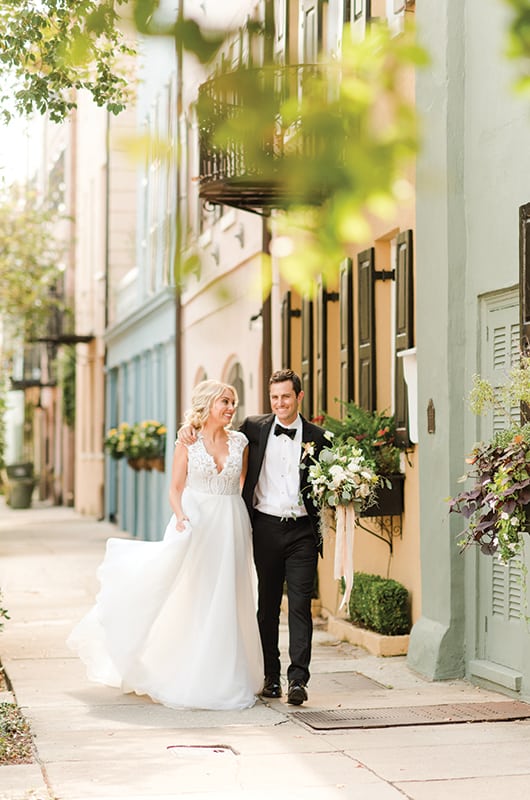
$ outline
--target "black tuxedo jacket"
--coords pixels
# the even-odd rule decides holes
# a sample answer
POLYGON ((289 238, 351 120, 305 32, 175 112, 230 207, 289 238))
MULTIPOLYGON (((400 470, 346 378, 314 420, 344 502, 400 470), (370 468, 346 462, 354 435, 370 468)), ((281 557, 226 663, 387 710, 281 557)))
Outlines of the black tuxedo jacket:
MULTIPOLYGON (((275 414, 247 417, 243 422, 240 429, 246 436, 249 441, 248 468, 242 495, 252 521, 254 512, 253 505, 254 490, 258 481, 263 462, 267 442, 275 414)), ((308 471, 313 458, 317 458, 321 449, 330 444, 325 437, 325 432, 321 427, 309 422, 302 417, 302 444, 310 442, 314 444, 314 453, 312 457, 308 455, 302 459, 303 451, 302 447, 300 454, 300 487, 302 498, 312 526, 318 550, 322 555, 322 545, 319 521, 319 510, 310 496, 308 481, 308 471)))

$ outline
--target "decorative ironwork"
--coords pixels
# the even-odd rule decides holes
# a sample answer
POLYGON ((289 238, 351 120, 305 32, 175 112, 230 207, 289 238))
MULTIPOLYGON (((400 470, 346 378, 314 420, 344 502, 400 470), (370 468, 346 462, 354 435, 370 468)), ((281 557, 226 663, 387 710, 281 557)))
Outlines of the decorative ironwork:
POLYGON ((199 90, 198 114, 199 118, 200 158, 199 195, 207 202, 223 204, 254 211, 285 207, 295 202, 319 203, 325 195, 325 188, 320 186, 317 193, 313 186, 309 197, 306 189, 293 187, 282 173, 285 158, 305 160, 313 158, 319 146, 325 146, 324 142, 318 142, 316 136, 302 130, 300 118, 287 122, 283 119, 281 110, 284 102, 302 98, 306 82, 318 76, 321 67, 306 65, 272 66, 222 74, 203 84, 199 90), (260 107, 270 109, 271 123, 261 136, 258 131, 251 151, 235 134, 224 137, 221 145, 217 140, 219 131, 237 119, 244 125, 246 118, 252 119, 251 111, 260 107))
POLYGON ((402 513, 404 506, 404 474, 400 473, 387 478, 390 482, 390 486, 384 485, 377 488, 377 500, 373 505, 360 512, 359 518, 371 518, 379 533, 365 525, 357 518, 357 525, 377 538, 383 541, 389 546, 390 554, 393 554, 393 539, 402 537, 402 513))
POLYGON ((361 522, 359 518, 356 519, 356 525, 387 544, 391 555, 393 554, 393 542, 395 538, 402 538, 402 517, 400 513, 398 516, 382 516, 372 517, 372 523, 379 529, 379 534, 372 528, 367 527, 361 522))

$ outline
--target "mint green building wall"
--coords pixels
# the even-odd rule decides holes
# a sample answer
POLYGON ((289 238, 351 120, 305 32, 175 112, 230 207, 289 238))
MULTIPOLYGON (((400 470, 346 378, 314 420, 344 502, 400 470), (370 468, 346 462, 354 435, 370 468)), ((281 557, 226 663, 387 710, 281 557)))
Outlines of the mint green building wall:
POLYGON ((417 3, 416 18, 420 39, 431 55, 431 66, 417 75, 417 108, 423 121, 424 143, 417 169, 417 214, 416 229, 418 394, 420 429, 420 509, 422 581, 422 615, 411 633, 408 666, 434 680, 464 675, 467 663, 476 655, 476 633, 477 551, 460 554, 456 541, 463 522, 457 515, 449 515, 446 498, 458 492, 457 478, 465 471, 464 459, 478 437, 478 424, 465 402, 473 374, 480 370, 480 299, 487 294, 518 286, 518 207, 530 199, 530 102, 515 96, 511 88, 516 67, 505 58, 507 18, 502 2, 484 3, 479 0, 447 0, 443 3, 417 3), (426 409, 431 398, 436 412, 436 433, 428 434, 426 409))

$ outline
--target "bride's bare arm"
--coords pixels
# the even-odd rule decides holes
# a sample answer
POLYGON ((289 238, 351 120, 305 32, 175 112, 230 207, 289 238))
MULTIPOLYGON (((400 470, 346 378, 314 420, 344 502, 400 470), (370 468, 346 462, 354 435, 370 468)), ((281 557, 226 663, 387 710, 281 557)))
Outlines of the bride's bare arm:
POLYGON ((242 463, 242 467, 240 479, 240 485, 242 491, 244 484, 246 477, 248 466, 248 455, 249 449, 247 444, 243 452, 242 463))
POLYGON ((177 439, 178 442, 187 446, 191 445, 196 441, 198 432, 192 425, 187 424, 184 425, 178 430, 177 439))
POLYGON ((184 530, 184 524, 187 519, 183 512, 181 503, 182 495, 186 482, 188 455, 186 446, 177 442, 175 446, 169 492, 169 501, 177 520, 176 525, 177 530, 184 530))

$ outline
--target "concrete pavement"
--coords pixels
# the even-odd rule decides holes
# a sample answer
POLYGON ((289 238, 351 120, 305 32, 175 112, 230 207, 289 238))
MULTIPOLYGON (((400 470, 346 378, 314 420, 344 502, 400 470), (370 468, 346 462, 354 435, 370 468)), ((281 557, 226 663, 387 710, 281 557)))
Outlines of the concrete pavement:
MULTIPOLYGON (((149 699, 120 694, 116 690, 88 683, 82 665, 64 645, 69 631, 91 604, 97 587, 95 574, 108 535, 121 535, 113 525, 78 516, 73 510, 36 503, 33 509, 15 510, 0 505, 0 586, 11 617, 0 636, 0 659, 35 737, 36 761, 30 765, 0 766, 0 800, 171 800, 271 800, 402 800, 497 799, 500 794, 522 799, 530 794, 530 721, 431 725, 323 731, 314 730, 302 722, 295 712, 379 708, 506 700, 505 696, 473 687, 465 681, 429 683, 409 670, 404 657, 378 658, 330 636, 322 625, 316 628, 309 701, 301 709, 286 705, 285 699, 257 703, 254 708, 239 712, 176 711, 152 703, 149 699)), ((282 623, 282 650, 286 650, 286 626, 282 623)))

